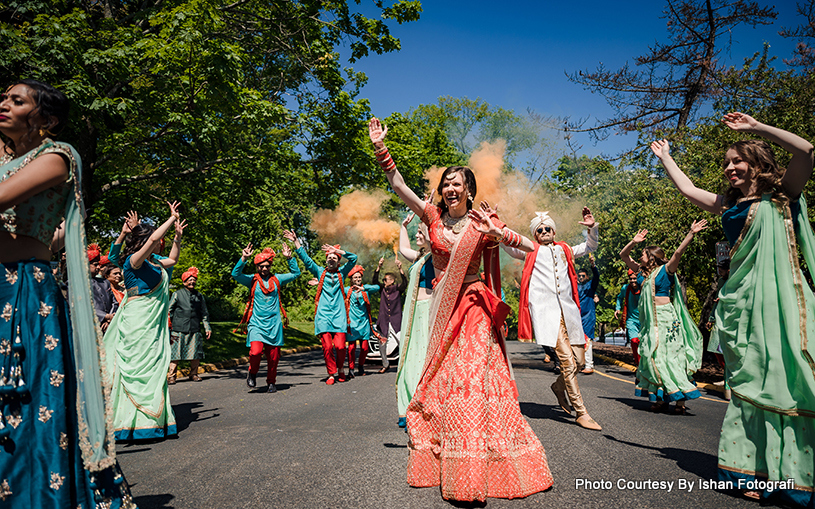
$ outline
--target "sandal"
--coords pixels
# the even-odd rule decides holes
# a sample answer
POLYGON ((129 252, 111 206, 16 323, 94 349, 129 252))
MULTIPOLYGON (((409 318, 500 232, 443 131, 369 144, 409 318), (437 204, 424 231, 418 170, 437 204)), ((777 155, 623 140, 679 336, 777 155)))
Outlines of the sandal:
POLYGON ((652 412, 657 412, 655 413, 664 412, 668 407, 668 403, 664 401, 659 401, 652 404, 649 410, 652 412))
POLYGON ((742 492, 742 496, 750 500, 759 501, 761 497, 761 495, 758 491, 752 490, 745 490, 743 491, 742 492))
POLYGON ((685 406, 676 406, 673 410, 673 414, 678 415, 687 415, 688 408, 685 406))
POLYGON ((168 385, 172 385, 176 384, 177 379, 175 375, 173 375, 168 378, 168 385))
POLYGON ((202 380, 202 379, 199 375, 195 374, 194 374, 189 377, 190 382, 191 381, 196 382, 201 382, 202 380))

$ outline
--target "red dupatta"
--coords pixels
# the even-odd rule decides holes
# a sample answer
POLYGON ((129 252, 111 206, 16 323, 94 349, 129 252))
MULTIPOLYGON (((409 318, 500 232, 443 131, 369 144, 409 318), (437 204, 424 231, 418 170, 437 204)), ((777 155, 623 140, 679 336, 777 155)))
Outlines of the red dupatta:
MULTIPOLYGON (((267 286, 258 273, 254 275, 252 285, 250 289, 250 297, 243 316, 237 328, 233 330, 233 333, 240 334, 247 334, 248 323, 253 313, 253 308, 255 292, 256 287, 259 285, 264 295, 268 295, 280 288, 280 283, 277 277, 272 275, 267 286)), ((278 291, 278 301, 281 314, 283 318, 283 327, 288 327, 288 319, 278 291)))
MULTIPOLYGON (((439 283, 435 286, 431 308, 432 324, 430 334, 427 359, 421 378, 433 376, 440 367, 447 350, 442 350, 450 327, 455 327, 450 321, 460 294, 470 261, 475 253, 482 239, 482 234, 469 222, 467 227, 453 246, 447 267, 439 283), (441 292, 437 291, 441 286, 441 292)), ((495 293, 500 291, 500 264, 496 244, 484 250, 483 257, 487 287, 490 291, 484 293, 493 319, 493 328, 505 359, 509 368, 512 387, 516 398, 518 394, 501 329, 510 309, 495 293)))

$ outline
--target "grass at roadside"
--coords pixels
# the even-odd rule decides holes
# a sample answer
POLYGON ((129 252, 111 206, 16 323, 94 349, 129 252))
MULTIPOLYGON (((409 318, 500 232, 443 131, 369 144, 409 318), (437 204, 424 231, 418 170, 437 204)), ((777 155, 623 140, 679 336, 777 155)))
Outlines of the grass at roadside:
MULTIPOLYGON (((246 346, 246 336, 236 334, 232 332, 237 326, 238 322, 211 322, 213 332, 211 338, 204 341, 205 358, 201 362, 208 363, 214 363, 248 355, 249 350, 246 346)), ((294 348, 300 346, 320 345, 319 341, 313 333, 313 322, 291 322, 288 328, 284 329, 284 348, 294 348)), ((181 362, 182 366, 187 366, 188 362, 181 362)))

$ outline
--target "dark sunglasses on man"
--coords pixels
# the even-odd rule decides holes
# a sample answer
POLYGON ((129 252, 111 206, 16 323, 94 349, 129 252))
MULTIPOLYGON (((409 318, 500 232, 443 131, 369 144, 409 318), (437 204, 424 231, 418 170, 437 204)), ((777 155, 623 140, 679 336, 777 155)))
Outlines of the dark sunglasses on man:
POLYGON ((541 227, 536 230, 537 235, 538 234, 542 234, 545 230, 546 233, 549 233, 553 231, 551 227, 547 226, 543 227, 541 227))

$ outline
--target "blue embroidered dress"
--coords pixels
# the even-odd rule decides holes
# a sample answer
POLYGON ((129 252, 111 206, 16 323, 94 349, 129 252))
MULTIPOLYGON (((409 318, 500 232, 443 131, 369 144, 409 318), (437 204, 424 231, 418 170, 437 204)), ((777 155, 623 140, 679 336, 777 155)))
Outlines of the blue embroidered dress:
POLYGON ((71 301, 66 302, 54 278, 48 261, 32 259, 0 264, 0 446, 0 507, 17 509, 42 508, 131 508, 135 506, 116 462, 104 373, 102 339, 93 310, 81 214, 82 200, 80 192, 81 161, 71 145, 45 140, 39 147, 16 159, 0 158, 0 183, 40 155, 58 153, 68 162, 69 178, 66 182, 37 194, 0 214, 0 230, 34 238, 49 246, 56 226, 66 218, 66 249, 71 301))

